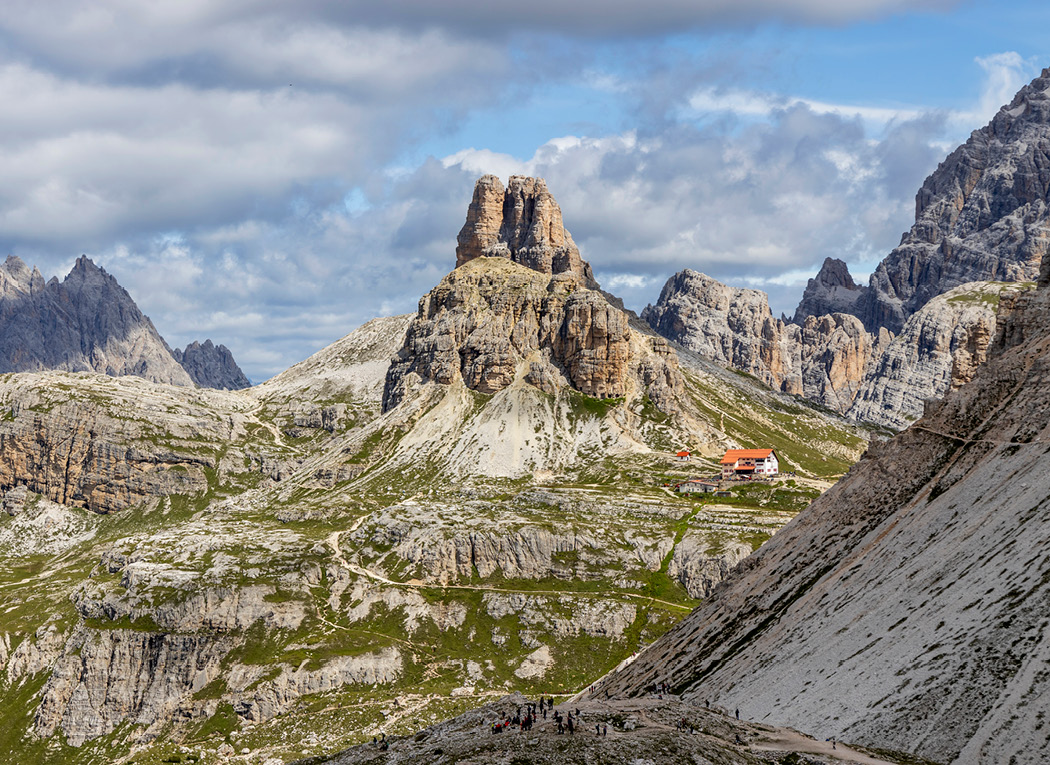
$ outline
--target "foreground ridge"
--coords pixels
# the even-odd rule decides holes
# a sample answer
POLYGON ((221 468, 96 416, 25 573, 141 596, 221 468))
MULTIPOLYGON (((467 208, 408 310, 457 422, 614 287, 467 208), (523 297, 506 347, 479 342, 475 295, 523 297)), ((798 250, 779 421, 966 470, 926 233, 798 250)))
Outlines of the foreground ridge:
POLYGON ((1050 644, 1045 638, 1050 608, 1047 548, 1050 519, 1044 511, 1050 487, 1050 259, 1043 258, 1038 291, 1006 298, 988 361, 972 382, 930 407, 920 421, 889 442, 874 445, 847 476, 734 571, 695 612, 609 681, 610 693, 637 694, 653 683, 666 683, 689 699, 705 699, 739 709, 744 716, 944 761, 1041 762, 1050 737, 1041 719, 1048 713, 1050 644))

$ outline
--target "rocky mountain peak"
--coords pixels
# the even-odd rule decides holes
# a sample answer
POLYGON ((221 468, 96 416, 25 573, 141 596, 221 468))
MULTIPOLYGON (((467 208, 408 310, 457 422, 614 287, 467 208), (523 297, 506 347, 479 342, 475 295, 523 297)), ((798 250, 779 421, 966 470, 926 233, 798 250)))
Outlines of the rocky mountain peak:
POLYGON ((1050 238, 1047 225, 1050 211, 1050 169, 1045 160, 1050 148, 1050 70, 1046 70, 1034 81, 1020 90, 1011 102, 1001 109, 987 126, 976 131, 927 178, 916 197, 916 221, 899 246, 886 257, 871 276, 870 290, 857 305, 857 313, 871 331, 884 326, 898 333, 906 320, 932 298, 969 281, 1026 281, 1035 279, 1050 238))
POLYGON ((867 289, 855 283, 845 262, 839 259, 828 257, 815 277, 808 281, 801 301, 794 314, 793 323, 803 324, 807 316, 819 316, 835 313, 847 313, 856 314, 856 305, 867 289))
POLYGON ((192 344, 183 352, 173 352, 119 281, 83 254, 63 280, 54 277, 46 282, 38 269, 28 267, 18 256, 9 256, 0 266, 0 372, 21 372, 46 370, 91 371, 113 376, 132 375, 156 382, 188 386, 197 385, 233 389, 251 385, 224 346, 192 344))
POLYGON ((187 372, 195 383, 202 387, 230 390, 238 390, 251 387, 251 383, 237 364, 231 351, 224 345, 215 346, 210 339, 206 339, 203 344, 198 341, 194 341, 181 350, 176 348, 172 352, 175 359, 187 372))
POLYGON ((648 395, 661 406, 672 406, 661 388, 681 386, 674 357, 663 338, 635 338, 626 313, 609 303, 598 290, 581 289, 571 273, 548 275, 504 259, 484 258, 463 263, 421 300, 416 317, 410 325, 404 343, 388 370, 383 403, 384 412, 396 407, 417 382, 458 383, 483 394, 493 394, 506 388, 519 379, 549 393, 568 387, 598 399, 625 396, 636 377, 642 388, 657 386, 648 395))
POLYGON ((31 270, 19 257, 11 255, 7 257, 4 263, 0 265, 0 296, 19 294, 31 294, 41 291, 45 285, 42 275, 35 267, 31 270))
POLYGON ((545 274, 569 273, 581 287, 598 289, 589 264, 582 260, 578 249, 563 224, 561 210, 543 179, 523 176, 510 176, 507 188, 495 175, 485 175, 477 181, 464 225, 457 238, 456 262, 457 268, 478 257, 503 257, 545 274))

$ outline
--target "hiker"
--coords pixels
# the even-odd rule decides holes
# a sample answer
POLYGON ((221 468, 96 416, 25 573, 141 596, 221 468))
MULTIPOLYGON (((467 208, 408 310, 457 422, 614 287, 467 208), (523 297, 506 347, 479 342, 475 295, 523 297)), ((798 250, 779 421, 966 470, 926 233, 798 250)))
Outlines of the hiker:
POLYGON ((595 726, 596 730, 596 736, 600 736, 601 735, 600 724, 598 723, 597 722, 595 726))
POLYGON ((607 724, 603 724, 603 737, 607 736, 607 724))
POLYGON ((738 708, 735 711, 735 715, 737 720, 741 719, 740 718, 740 712, 738 708))
POLYGON ((573 721, 573 717, 569 716, 567 725, 569 734, 571 735, 574 734, 574 729, 575 727, 573 721))

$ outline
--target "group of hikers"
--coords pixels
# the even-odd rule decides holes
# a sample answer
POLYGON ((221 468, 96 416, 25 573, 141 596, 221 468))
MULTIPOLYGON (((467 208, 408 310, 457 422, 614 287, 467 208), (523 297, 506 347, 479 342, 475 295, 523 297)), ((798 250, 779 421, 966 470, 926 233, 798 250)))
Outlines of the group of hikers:
MULTIPOLYGON (((547 721, 549 713, 556 724, 557 734, 565 734, 574 735, 581 722, 581 713, 578 708, 568 710, 563 714, 561 710, 554 709, 554 699, 550 697, 541 697, 538 703, 529 702, 523 707, 518 707, 515 714, 493 722, 491 726, 491 733, 495 734, 500 733, 513 726, 518 727, 521 732, 530 731, 541 714, 543 719, 547 721)), ((607 725, 597 721, 595 728, 596 736, 607 736, 607 725)))

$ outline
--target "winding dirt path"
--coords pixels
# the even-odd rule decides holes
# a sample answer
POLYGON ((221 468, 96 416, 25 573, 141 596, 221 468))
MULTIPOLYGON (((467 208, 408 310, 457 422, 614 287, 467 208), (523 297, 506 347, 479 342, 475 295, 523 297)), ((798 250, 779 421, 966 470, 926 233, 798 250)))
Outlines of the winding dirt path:
POLYGON ((894 763, 872 757, 839 742, 821 741, 807 737, 788 729, 777 729, 774 733, 762 736, 748 747, 755 752, 786 751, 801 752, 831 757, 850 763, 861 765, 894 765, 894 763))

